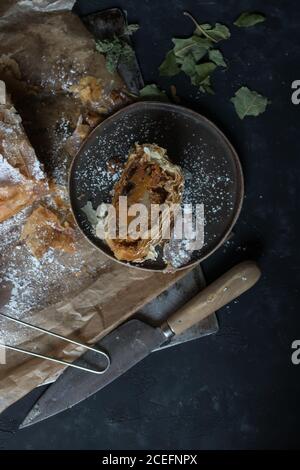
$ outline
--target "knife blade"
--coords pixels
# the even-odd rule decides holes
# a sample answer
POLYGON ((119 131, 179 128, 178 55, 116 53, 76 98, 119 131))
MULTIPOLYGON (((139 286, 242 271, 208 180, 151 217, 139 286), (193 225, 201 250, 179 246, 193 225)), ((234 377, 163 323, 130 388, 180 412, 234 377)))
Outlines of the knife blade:
MULTIPOLYGON (((75 405, 97 392, 127 371, 174 335, 181 333, 240 295, 254 285, 260 277, 260 270, 256 263, 250 261, 246 261, 237 265, 207 287, 181 308, 174 313, 161 327, 153 327, 139 320, 130 320, 113 331, 103 338, 97 345, 109 353, 111 360, 111 365, 107 372, 100 376, 71 368, 66 369, 53 385, 49 387, 32 408, 19 428, 23 428, 35 424, 75 405)), ((101 365, 101 357, 92 351, 88 351, 75 362, 101 365)))
MULTIPOLYGON (((161 329, 152 327, 144 322, 137 320, 130 320, 109 334, 97 343, 97 347, 109 351, 111 361, 111 365, 107 372, 103 375, 103 380, 99 380, 99 376, 86 373, 80 374, 72 373, 75 369, 69 368, 51 385, 32 409, 20 427, 25 427, 45 419, 73 406, 103 388, 116 378, 124 373, 148 355, 154 349, 162 344, 166 341, 166 337, 161 329)), ((100 366, 101 359, 92 352, 88 351, 80 358, 89 364, 100 366)), ((79 358, 78 362, 83 363, 79 358)))

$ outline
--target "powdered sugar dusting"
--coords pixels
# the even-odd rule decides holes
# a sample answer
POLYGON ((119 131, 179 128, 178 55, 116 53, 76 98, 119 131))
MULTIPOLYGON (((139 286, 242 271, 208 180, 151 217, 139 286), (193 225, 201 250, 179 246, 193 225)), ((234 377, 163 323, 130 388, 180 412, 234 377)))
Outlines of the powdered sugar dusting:
POLYGON ((0 132, 1 146, 3 154, 0 160, 0 178, 2 181, 8 178, 10 178, 13 182, 20 181, 20 177, 18 177, 16 169, 12 168, 9 171, 9 166, 13 167, 14 165, 10 165, 10 159, 24 159, 24 163, 30 176, 38 180, 43 179, 44 175, 40 164, 33 148, 28 141, 23 129, 21 117, 17 113, 14 107, 9 103, 6 105, 0 105, 0 111, 1 115, 0 124, 0 132), (7 155, 7 161, 5 158, 7 155))
MULTIPOLYGON (((102 203, 111 202, 111 194, 114 183, 120 177, 120 173, 112 174, 107 171, 107 161, 116 156, 124 163, 132 147, 136 142, 141 143, 150 142, 166 149, 172 163, 178 164, 182 167, 185 178, 185 185, 183 197, 183 204, 204 204, 204 218, 205 230, 203 247, 193 253, 188 252, 186 244, 177 245, 178 257, 173 246, 172 253, 174 267, 180 267, 191 261, 203 256, 216 246, 228 229, 237 209, 238 199, 236 167, 232 156, 232 152, 220 134, 209 127, 205 122, 201 125, 190 117, 169 111, 152 111, 151 107, 142 114, 136 114, 132 111, 119 115, 117 120, 104 123, 101 132, 95 134, 89 146, 84 147, 81 152, 82 164, 74 165, 74 181, 78 191, 77 196, 83 208, 89 199, 95 209, 102 203), (183 132, 183 128, 189 130, 183 132)), ((83 212, 79 217, 79 222, 88 235, 93 239, 93 230, 83 212)), ((161 254, 157 263, 162 261, 161 254)))
MULTIPOLYGON (((0 251, 5 254, 1 257, 0 270, 0 282, 1 296, 0 311, 16 318, 26 318, 27 313, 39 310, 69 297, 85 288, 96 279, 106 264, 100 256, 97 264, 97 255, 83 239, 77 241, 77 250, 71 257, 69 254, 49 249, 39 261, 30 253, 25 245, 12 243, 5 248, 1 242, 0 251)), ((11 322, 0 317, 1 331, 4 336, 6 330, 10 344, 19 342, 23 334, 23 328, 13 329, 11 322)), ((13 238, 16 241, 19 228, 13 238)), ((10 222, 11 226, 11 233, 15 232, 10 222)))
POLYGON ((6 183, 19 183, 23 181, 24 181, 24 177, 21 174, 19 170, 11 166, 4 157, 0 154, 0 182, 5 184, 6 183))
MULTIPOLYGON (((82 64, 75 59, 74 59, 70 68, 70 58, 65 58, 62 56, 57 59, 57 61, 50 66, 51 67, 47 66, 47 72, 42 72, 41 77, 41 86, 49 92, 55 95, 60 87, 61 87, 63 91, 69 91, 70 87, 75 84, 78 79, 78 77, 82 77, 85 72, 82 69, 82 64)), ((41 58, 42 62, 48 63, 48 59, 44 54, 41 58)))

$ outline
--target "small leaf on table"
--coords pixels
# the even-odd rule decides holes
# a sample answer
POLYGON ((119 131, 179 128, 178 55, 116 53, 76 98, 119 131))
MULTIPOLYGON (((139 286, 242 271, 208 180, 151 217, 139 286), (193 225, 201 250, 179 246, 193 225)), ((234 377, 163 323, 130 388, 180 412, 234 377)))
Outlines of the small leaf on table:
POLYGON ((162 63, 159 68, 160 74, 162 76, 173 76, 179 73, 180 69, 177 63, 175 53, 174 55, 173 49, 166 54, 165 60, 162 63))
MULTIPOLYGON (((226 25, 218 23, 216 23, 214 27, 209 24, 205 24, 199 26, 205 31, 207 39, 211 38, 212 42, 218 42, 222 40, 226 40, 230 38, 231 34, 229 29, 226 25)), ((195 29, 195 34, 199 35, 203 34, 199 29, 195 29)))
POLYGON ((235 26, 242 27, 250 27, 262 22, 266 21, 265 15, 259 13, 251 12, 243 12, 237 19, 234 23, 235 26))
POLYGON ((197 65, 195 67, 196 72, 201 82, 202 81, 204 80, 215 70, 216 66, 214 63, 210 62, 205 62, 197 65))
POLYGON ((209 51, 209 57, 210 61, 214 62, 217 66, 227 67, 227 66, 224 60, 223 55, 218 49, 213 49, 209 51))
POLYGON ((246 87, 241 87, 235 94, 235 96, 231 98, 231 101, 234 105, 236 111, 241 120, 248 116, 257 116, 265 111, 268 103, 268 99, 255 91, 253 91, 246 87))
POLYGON ((169 101, 168 97, 164 91, 159 88, 156 84, 149 84, 144 87, 144 88, 140 90, 140 97, 144 100, 155 100, 168 102, 169 101))

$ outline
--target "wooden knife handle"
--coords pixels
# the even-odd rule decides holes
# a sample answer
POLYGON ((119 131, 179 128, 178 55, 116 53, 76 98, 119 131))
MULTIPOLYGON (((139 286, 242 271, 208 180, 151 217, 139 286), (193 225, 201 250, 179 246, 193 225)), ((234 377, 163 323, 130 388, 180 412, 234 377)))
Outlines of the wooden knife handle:
POLYGON ((167 320, 167 324, 176 335, 181 333, 195 324, 202 320, 240 295, 252 287, 257 282, 260 277, 261 273, 260 269, 256 263, 251 261, 245 261, 235 266, 203 290, 177 311, 167 320))

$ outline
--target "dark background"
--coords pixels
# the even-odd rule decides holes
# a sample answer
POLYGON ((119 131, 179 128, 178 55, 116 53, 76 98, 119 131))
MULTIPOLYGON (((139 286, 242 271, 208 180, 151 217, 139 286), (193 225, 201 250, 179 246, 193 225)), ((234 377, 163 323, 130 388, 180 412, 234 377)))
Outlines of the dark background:
POLYGON ((113 0, 79 1, 75 10, 82 15, 117 5, 127 11, 129 22, 140 23, 140 29, 134 36, 134 44, 146 83, 155 82, 168 91, 170 85, 175 84, 182 102, 213 120, 227 135, 239 153, 245 175, 246 195, 242 212, 235 229, 235 237, 202 265, 209 282, 240 260, 248 258, 257 259, 264 274, 258 285, 219 313, 220 329, 218 334, 154 354, 111 385, 73 409, 31 428, 13 433, 14 428, 32 402, 36 391, 0 416, 0 448, 11 449, 224 449, 300 448, 300 368, 291 364, 291 341, 300 338, 300 326, 298 306, 299 286, 299 255, 298 240, 300 211, 297 190, 300 164, 299 145, 299 127, 300 107, 291 103, 291 82, 300 78, 300 1, 174 0, 113 0), (183 74, 170 79, 159 77, 158 68, 171 44, 171 37, 191 35, 193 24, 181 14, 187 9, 201 22, 221 22, 230 26, 240 13, 248 10, 261 11, 267 15, 267 22, 248 29, 241 29, 231 26, 232 38, 220 46, 229 64, 228 70, 217 72, 214 80, 215 96, 202 96, 183 74), (239 120, 229 99, 241 85, 246 85, 268 97, 272 102, 263 115, 239 120))

